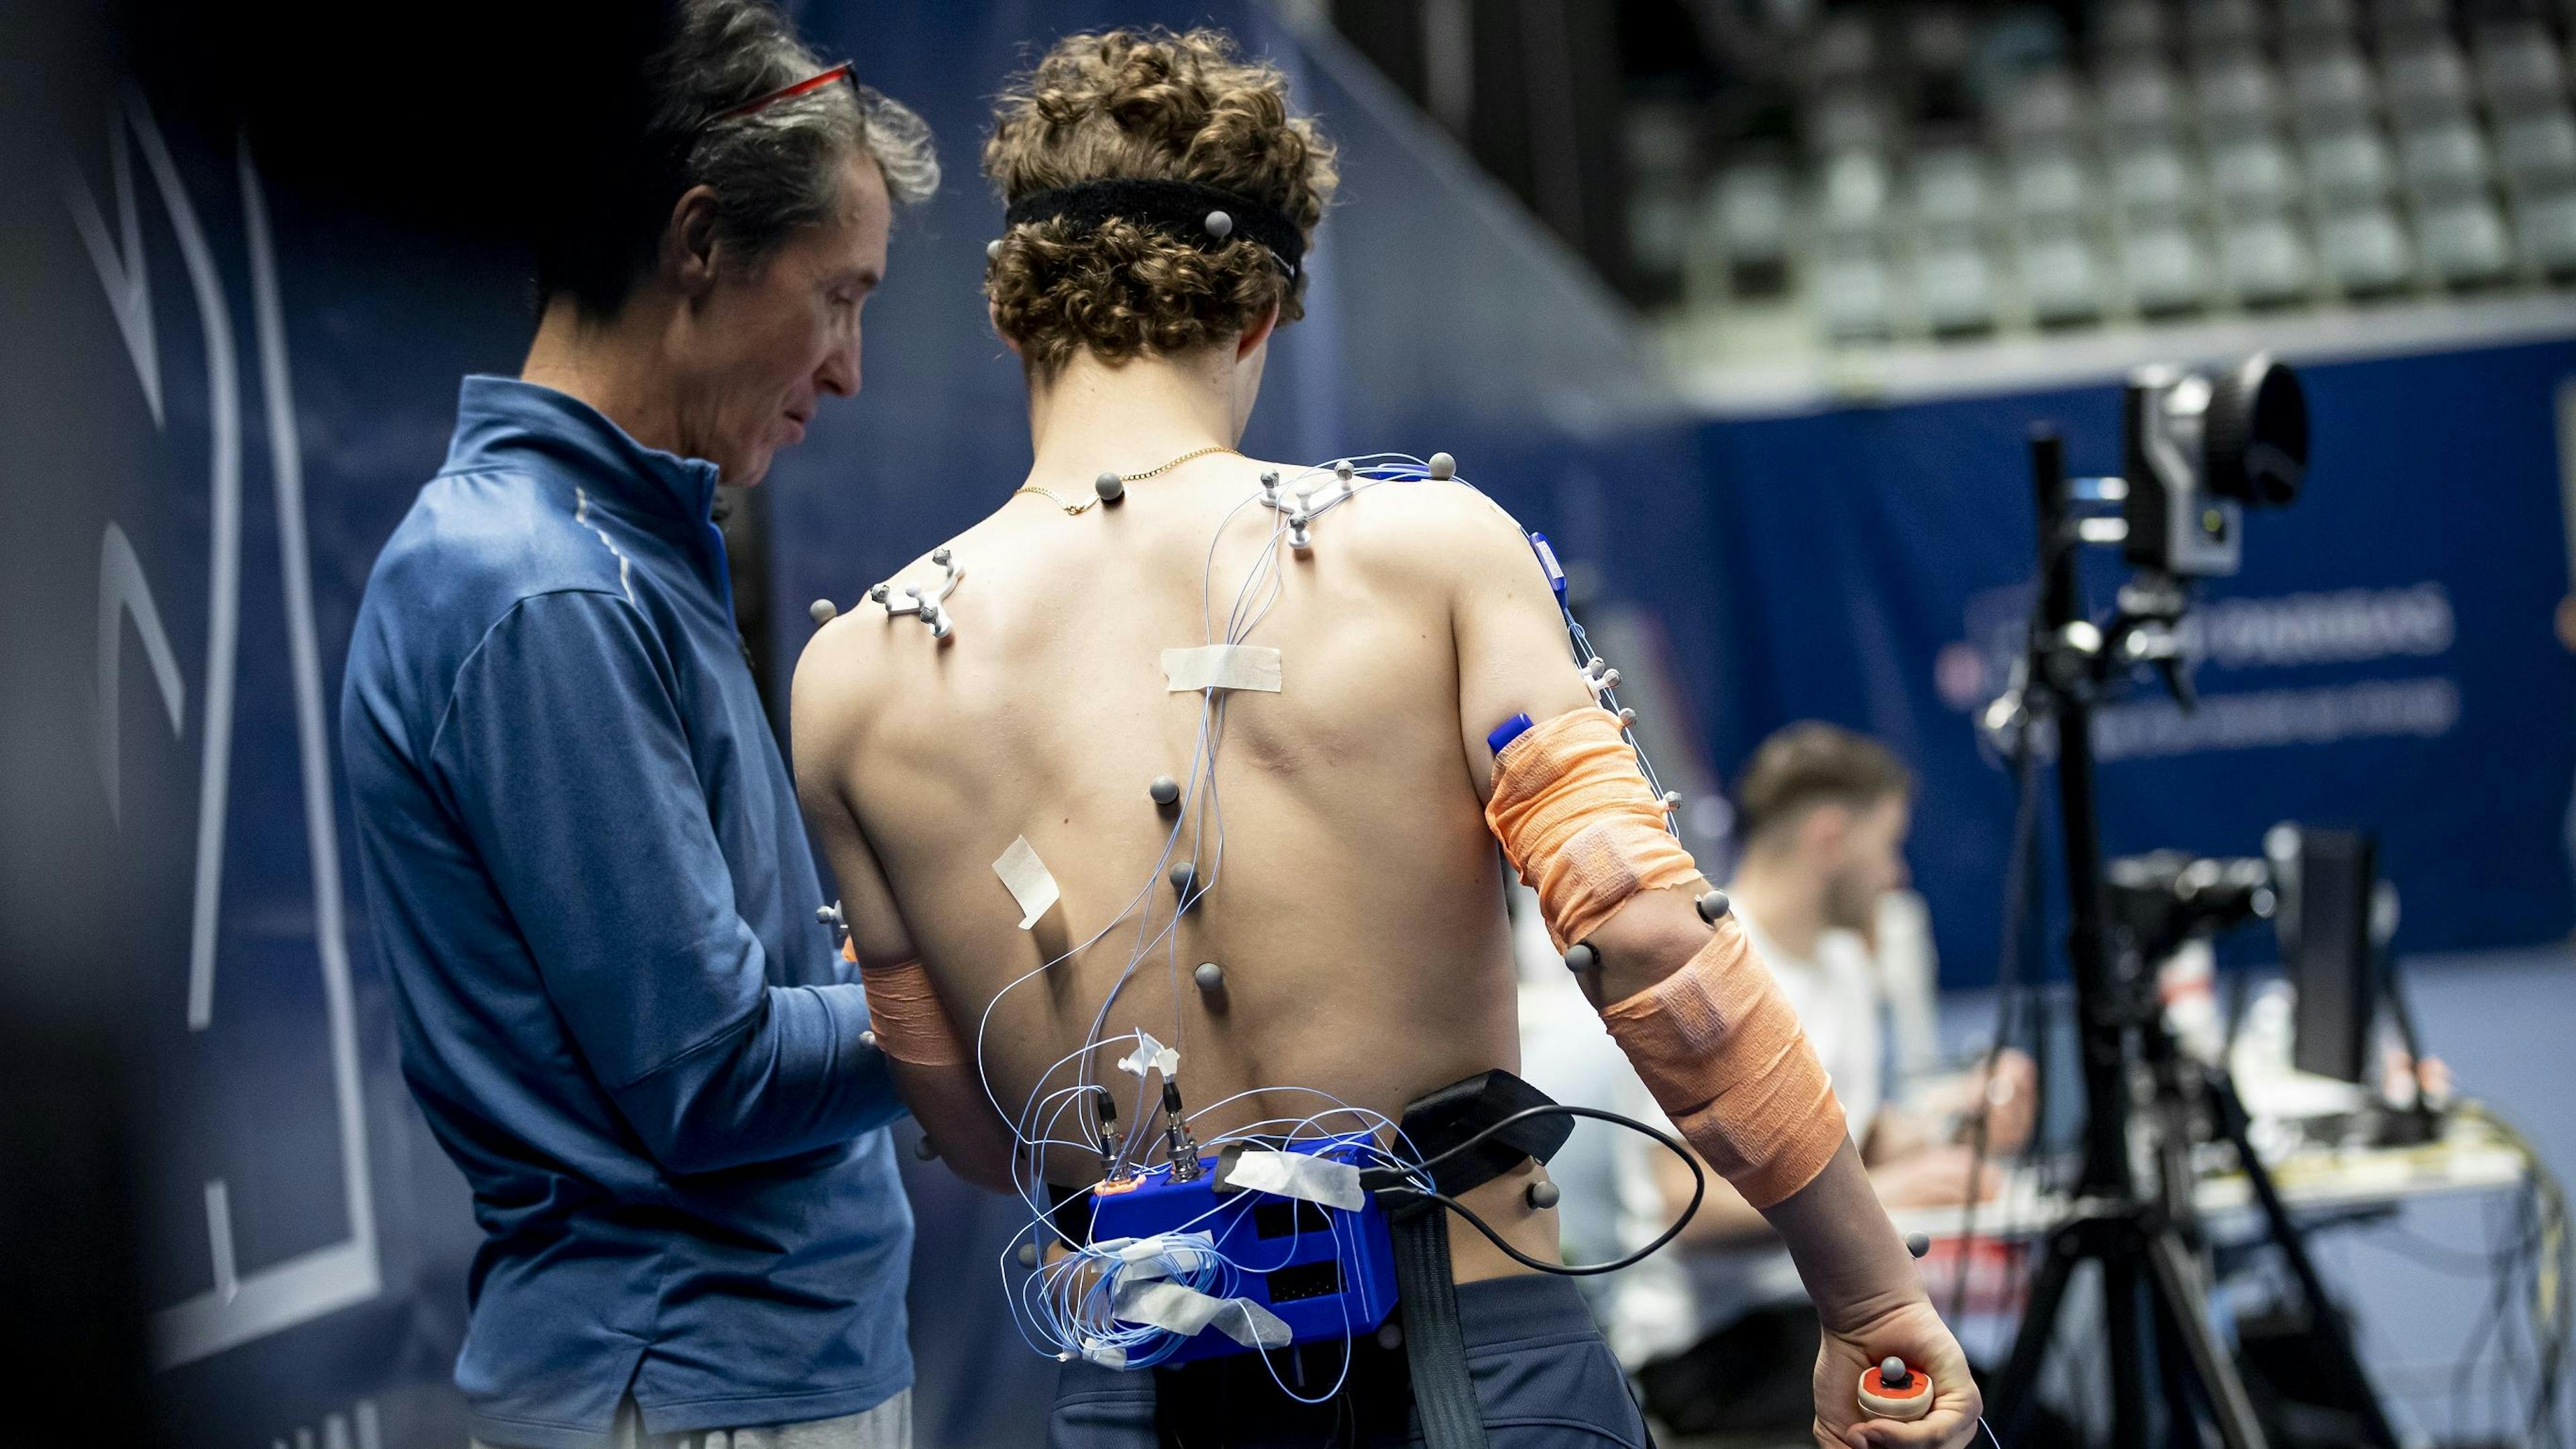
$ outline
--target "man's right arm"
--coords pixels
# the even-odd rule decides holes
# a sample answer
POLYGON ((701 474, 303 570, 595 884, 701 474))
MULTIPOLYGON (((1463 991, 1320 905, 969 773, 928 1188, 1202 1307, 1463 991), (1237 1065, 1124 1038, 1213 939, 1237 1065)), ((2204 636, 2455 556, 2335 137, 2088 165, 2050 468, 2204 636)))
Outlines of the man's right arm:
MULTIPOLYGON (((1928 1304, 1911 1259, 1875 1197, 1861 1159, 1836 1123, 1833 1150, 1805 1183, 1783 1197, 1760 1195, 1763 1215, 1788 1248, 1828 1333, 1816 1379, 1819 1440, 1857 1445, 1957 1445, 1973 1434, 1980 1401, 1957 1346, 1928 1304), (1933 1374, 1940 1395, 1932 1415, 1910 1424, 1859 1423, 1853 1395, 1862 1369, 1887 1352, 1933 1374)), ((1458 657, 1461 744, 1481 798, 1493 798, 1497 772, 1487 733, 1517 712, 1544 723, 1597 705, 1570 657, 1560 611, 1524 536, 1498 511, 1469 503, 1439 555, 1450 572, 1451 624, 1458 657)), ((1712 943, 1711 929, 1696 914, 1693 885, 1636 890, 1612 914, 1579 932, 1598 957, 1584 985, 1597 1006, 1630 1009, 1695 962, 1712 943)), ((1680 1042, 1717 1023, 1730 1035, 1738 1023, 1733 1002, 1700 1021, 1655 1023, 1661 1034, 1680 1042)), ((1709 1156, 1738 1145, 1702 1135, 1709 1156)))
MULTIPOLYGON (((736 910, 733 885, 692 760, 669 661, 635 606, 615 594, 575 591, 526 598, 494 626, 460 670, 430 751, 431 767, 518 928, 591 1076, 605 1089, 650 1156, 680 1174, 781 1158, 846 1140, 902 1113, 883 1059, 859 1041, 868 1021, 857 985, 770 986, 764 945, 736 910)), ((779 870, 810 870, 800 843, 779 870)))

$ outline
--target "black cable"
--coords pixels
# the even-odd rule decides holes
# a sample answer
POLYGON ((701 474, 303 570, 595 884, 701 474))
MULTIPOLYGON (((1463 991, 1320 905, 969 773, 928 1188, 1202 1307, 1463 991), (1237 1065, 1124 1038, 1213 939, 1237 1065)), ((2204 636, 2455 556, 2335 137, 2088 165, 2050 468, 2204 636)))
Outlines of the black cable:
POLYGON ((1632 1267, 1676 1239, 1701 1206, 1705 1193, 1705 1168, 1680 1140, 1649 1125, 1608 1110, 1548 1102, 1511 1113, 1436 1154, 1408 1165, 1412 1170, 1427 1172, 1438 1164, 1487 1141, 1517 1123, 1543 1116, 1585 1117, 1624 1126, 1655 1140, 1682 1160, 1693 1171, 1694 1187, 1690 1202, 1667 1229, 1642 1248, 1619 1259, 1592 1265, 1549 1264, 1525 1254, 1503 1240, 1481 1217, 1447 1194, 1401 1185, 1377 1188, 1381 1198, 1394 1193, 1404 1198, 1437 1202, 1460 1216, 1509 1257, 1526 1267, 1562 1276, 1593 1276, 1632 1267))
POLYGON ((2428 1239, 2410 1229, 2392 1224, 2377 1225, 2364 1240, 2384 1250, 2398 1254, 2432 1271, 2463 1278, 2490 1279, 2497 1270, 2494 1254, 2461 1251, 2428 1239))

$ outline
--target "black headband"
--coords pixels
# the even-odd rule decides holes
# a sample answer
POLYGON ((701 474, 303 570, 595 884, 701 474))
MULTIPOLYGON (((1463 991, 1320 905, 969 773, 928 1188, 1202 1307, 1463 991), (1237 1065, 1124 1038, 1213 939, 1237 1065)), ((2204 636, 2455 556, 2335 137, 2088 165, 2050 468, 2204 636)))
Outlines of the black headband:
POLYGON ((1270 251, 1293 282, 1299 275, 1305 243, 1302 232, 1287 215, 1269 204, 1210 186, 1184 181, 1109 177, 1028 194, 1009 204, 1005 215, 1006 227, 1063 217, 1089 230, 1115 216, 1148 226, 1187 242, 1215 245, 1242 234, 1270 251))

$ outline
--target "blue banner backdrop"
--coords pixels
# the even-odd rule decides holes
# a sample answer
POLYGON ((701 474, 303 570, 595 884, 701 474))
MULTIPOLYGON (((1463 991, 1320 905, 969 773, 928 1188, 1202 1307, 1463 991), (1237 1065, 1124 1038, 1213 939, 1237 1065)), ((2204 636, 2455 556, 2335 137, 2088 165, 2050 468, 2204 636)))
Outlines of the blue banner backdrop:
MULTIPOLYGON (((2096 733, 2106 849, 2115 854, 2171 847, 2218 855, 2258 855, 2264 829, 2281 820, 2372 828, 2381 835, 2383 871, 2404 893, 2400 950, 2443 950, 2549 941, 2576 924, 2566 839, 2576 761, 2576 666, 2552 629, 2569 577, 2557 425, 2560 385, 2576 371, 2576 344, 2563 342, 2304 367, 2316 444, 2308 489, 2292 508, 2249 514, 2241 575, 2205 584, 2190 630, 2201 703, 2186 714, 2148 682, 2103 715, 2096 733)), ((1871 731, 1896 747, 1922 777, 1910 862, 1932 908, 1948 986, 1993 979, 2010 779, 1974 736, 1971 712, 2000 690, 2029 608, 2035 528, 2025 438, 2033 422, 2058 425, 2074 473, 2119 471, 2119 389, 2109 387, 1710 423, 1701 430, 1727 648, 1687 672, 1729 778, 1769 728, 1812 716, 1871 731)), ((2112 550, 2088 550, 2087 588, 2104 609, 2122 573, 2112 550)))

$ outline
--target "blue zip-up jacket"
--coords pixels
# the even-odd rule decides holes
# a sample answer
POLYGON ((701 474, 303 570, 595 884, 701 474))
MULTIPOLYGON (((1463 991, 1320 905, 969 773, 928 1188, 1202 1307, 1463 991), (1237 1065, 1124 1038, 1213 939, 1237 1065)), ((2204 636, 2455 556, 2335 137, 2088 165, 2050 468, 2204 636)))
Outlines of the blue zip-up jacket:
POLYGON ((722 539, 710 521, 717 467, 644 447, 583 402, 515 379, 465 379, 450 455, 376 560, 354 628, 340 719, 374 940, 389 979, 406 1075, 435 1134, 469 1180, 485 1238, 469 1277, 470 1323, 455 1372, 484 1442, 549 1449, 596 1443, 630 1392, 650 1433, 821 1419, 870 1409, 911 1383, 903 1294, 913 1225, 883 1126, 901 1112, 884 1058, 860 1040, 868 1022, 861 989, 815 918, 822 896, 797 804, 737 636, 722 539))

